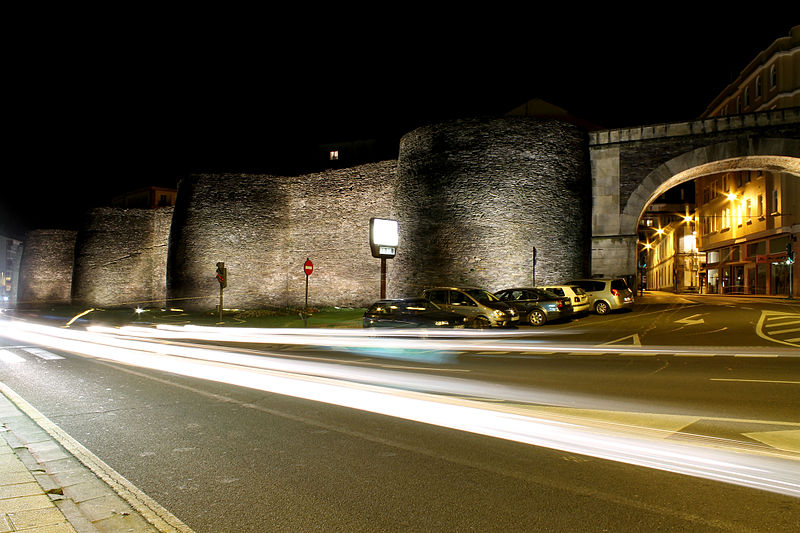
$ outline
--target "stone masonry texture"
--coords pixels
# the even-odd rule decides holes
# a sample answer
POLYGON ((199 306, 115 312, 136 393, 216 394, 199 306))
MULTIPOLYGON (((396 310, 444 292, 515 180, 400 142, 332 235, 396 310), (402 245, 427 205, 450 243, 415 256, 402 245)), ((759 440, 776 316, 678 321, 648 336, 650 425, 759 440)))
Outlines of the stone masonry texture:
POLYGON ((738 127, 721 127, 718 121, 591 133, 564 121, 519 116, 465 119, 427 125, 410 132, 401 139, 398 159, 298 176, 225 173, 195 174, 180 180, 175 209, 145 210, 101 208, 90 211, 78 233, 44 230, 29 233, 25 241, 20 279, 20 302, 74 302, 92 306, 167 305, 210 310, 219 303, 219 287, 215 278, 216 263, 224 261, 229 277, 223 306, 243 309, 304 306, 306 277, 302 266, 308 257, 315 265, 308 282, 309 306, 366 306, 380 296, 380 260, 370 256, 369 221, 373 217, 397 219, 401 233, 396 257, 387 261, 387 297, 416 296, 427 286, 475 286, 492 290, 535 283, 556 283, 591 274, 593 260, 604 274, 623 275, 635 272, 635 236, 621 231, 626 222, 634 225, 637 213, 625 213, 624 205, 645 202, 648 191, 672 176, 672 169, 660 167, 708 149, 707 162, 734 155, 791 155, 780 141, 798 139, 797 117, 784 112, 761 124, 758 116, 738 127), (603 240, 592 245, 592 209, 603 240), (721 145, 740 148, 717 154, 721 145), (592 205, 592 193, 603 197, 592 205))
POLYGON ((556 283, 588 274, 590 257, 590 231, 591 187, 586 139, 584 131, 567 123, 523 117, 461 120, 420 128, 404 136, 401 142, 395 191, 395 204, 400 227, 400 242, 397 256, 391 264, 391 292, 398 296, 419 294, 424 287, 433 285, 472 286, 495 290, 513 286, 529 286, 534 282, 533 251, 536 247, 535 283, 556 283))
POLYGON ((27 232, 24 239, 24 245, 20 268, 20 279, 18 293, 18 305, 22 307, 46 304, 59 304, 70 303, 73 272, 76 232, 71 230, 49 229, 41 229, 27 232))
POLYGON ((395 177, 396 161, 388 161, 301 176, 281 176, 246 174, 215 174, 193 175, 180 182, 171 233, 168 266, 168 296, 171 304, 189 308, 213 308, 219 301, 219 286, 215 278, 216 262, 224 262, 228 273, 228 285, 224 292, 224 307, 229 308, 260 308, 302 306, 305 302, 305 275, 302 267, 307 259, 312 259, 314 270, 309 280, 309 306, 363 306, 378 298, 380 289, 380 261, 371 257, 369 242, 369 222, 371 217, 389 217, 391 213, 391 192, 395 177))
POLYGON ((140 209, 97 208, 86 213, 81 227, 78 232, 75 247, 75 263, 72 290, 73 303, 91 306, 164 306, 166 292, 166 269, 169 229, 171 225, 173 208, 140 209))

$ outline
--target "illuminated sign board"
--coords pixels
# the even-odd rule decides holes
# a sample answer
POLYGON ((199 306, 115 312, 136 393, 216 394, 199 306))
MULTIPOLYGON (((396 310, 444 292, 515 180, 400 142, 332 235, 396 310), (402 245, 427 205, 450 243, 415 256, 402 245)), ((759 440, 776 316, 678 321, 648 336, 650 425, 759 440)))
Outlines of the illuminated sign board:
POLYGON ((373 257, 384 258, 390 258, 395 256, 399 240, 398 222, 394 220, 370 218, 370 246, 373 257))

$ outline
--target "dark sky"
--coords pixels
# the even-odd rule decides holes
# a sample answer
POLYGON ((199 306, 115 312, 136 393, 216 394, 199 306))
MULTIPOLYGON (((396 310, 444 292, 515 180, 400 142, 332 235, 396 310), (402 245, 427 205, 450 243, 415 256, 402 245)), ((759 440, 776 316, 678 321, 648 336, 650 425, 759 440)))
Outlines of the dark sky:
POLYGON ((78 212, 105 203, 116 193, 149 184, 174 185, 179 175, 202 170, 270 171, 294 161, 299 148, 335 141, 381 137, 392 140, 424 123, 452 118, 502 114, 528 100, 540 97, 587 121, 609 128, 695 119, 758 53, 800 21, 798 14, 759 21, 696 17, 633 16, 637 22, 610 17, 574 22, 562 17, 540 18, 518 8, 495 16, 430 17, 417 14, 385 15, 369 21, 282 19, 264 15, 214 17, 214 12, 201 23, 174 15, 165 20, 110 20, 103 26, 34 25, 15 49, 5 77, 14 97, 8 99, 7 130, 11 135, 0 197, 0 235, 20 236, 26 229, 74 226, 78 212))

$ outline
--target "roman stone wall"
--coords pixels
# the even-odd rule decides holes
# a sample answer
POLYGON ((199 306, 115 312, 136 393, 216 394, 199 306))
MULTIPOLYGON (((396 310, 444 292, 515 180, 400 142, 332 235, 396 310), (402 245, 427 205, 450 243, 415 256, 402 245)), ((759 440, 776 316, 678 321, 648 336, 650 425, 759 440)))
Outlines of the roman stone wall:
POLYGON ((535 283, 555 283, 588 274, 590 257, 590 182, 586 133, 579 128, 564 122, 523 117, 461 120, 422 127, 406 135, 401 140, 395 196, 400 239, 397 255, 390 263, 390 293, 398 296, 419 294, 423 287, 437 285, 464 285, 496 290, 512 286, 530 286, 534 281, 533 249, 536 249, 535 283))
POLYGON ((75 247, 75 262, 72 289, 73 303, 94 307, 137 306, 164 306, 166 292, 166 268, 169 232, 174 208, 145 209, 95 208, 87 212, 77 235, 75 247))
POLYGON ((281 176, 246 174, 200 174, 187 177, 180 182, 171 233, 168 266, 168 295, 171 305, 204 309, 213 308, 219 302, 219 286, 215 278, 216 262, 224 262, 228 272, 228 285, 224 292, 224 308, 261 308, 305 305, 305 278, 303 265, 308 257, 315 265, 309 280, 309 306, 364 306, 379 297, 380 261, 371 257, 369 246, 369 218, 390 216, 396 161, 388 161, 302 176, 281 176))
POLYGON ((77 232, 71 230, 49 229, 42 229, 26 232, 20 269, 17 307, 37 306, 44 304, 70 304, 76 237, 77 232))

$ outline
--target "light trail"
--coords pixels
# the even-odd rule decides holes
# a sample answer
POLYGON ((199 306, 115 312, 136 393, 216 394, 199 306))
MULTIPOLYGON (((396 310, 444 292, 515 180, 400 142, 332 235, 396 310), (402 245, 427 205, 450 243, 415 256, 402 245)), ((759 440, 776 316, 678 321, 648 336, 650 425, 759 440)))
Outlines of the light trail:
MULTIPOLYGON (((686 441, 665 441, 670 432, 593 420, 527 408, 451 396, 478 393, 484 397, 508 399, 509 393, 525 396, 520 390, 431 376, 398 373, 260 356, 228 348, 200 346, 144 338, 140 329, 125 328, 125 332, 108 328, 91 328, 87 331, 0 320, 0 335, 19 341, 114 362, 352 408, 458 430, 585 455, 800 497, 800 457, 795 454, 737 445, 727 440, 684 436, 686 441), (438 394, 412 389, 423 386, 446 394, 438 394), (406 384, 412 385, 411 390, 398 388, 406 384)), ((235 334, 243 342, 274 338, 275 332, 249 332, 235 334)), ((347 340, 346 335, 334 334, 317 341, 326 346, 333 339, 347 340)), ((279 337, 300 340, 315 336, 297 332, 279 337)), ((389 339, 372 339, 356 335, 363 341, 386 343, 389 339)), ((415 339, 404 339, 414 346, 430 346, 415 339)), ((198 331, 208 340, 209 331, 198 331)), ((529 392, 529 399, 536 398, 536 392, 529 392)))
POLYGON ((436 351, 442 353, 491 351, 504 352, 577 353, 589 355, 611 353, 642 355, 658 355, 665 354, 695 356, 699 354, 745 357, 800 357, 800 350, 754 347, 700 347, 660 346, 648 347, 629 345, 593 345, 560 343, 555 344, 550 340, 530 340, 531 331, 511 330, 507 331, 374 328, 338 330, 333 329, 249 328, 216 328, 212 327, 159 325, 155 328, 135 327, 110 328, 88 327, 91 332, 114 332, 127 336, 154 339, 197 340, 225 342, 275 344, 291 344, 308 346, 374 349, 385 352, 384 356, 393 349, 436 351))

